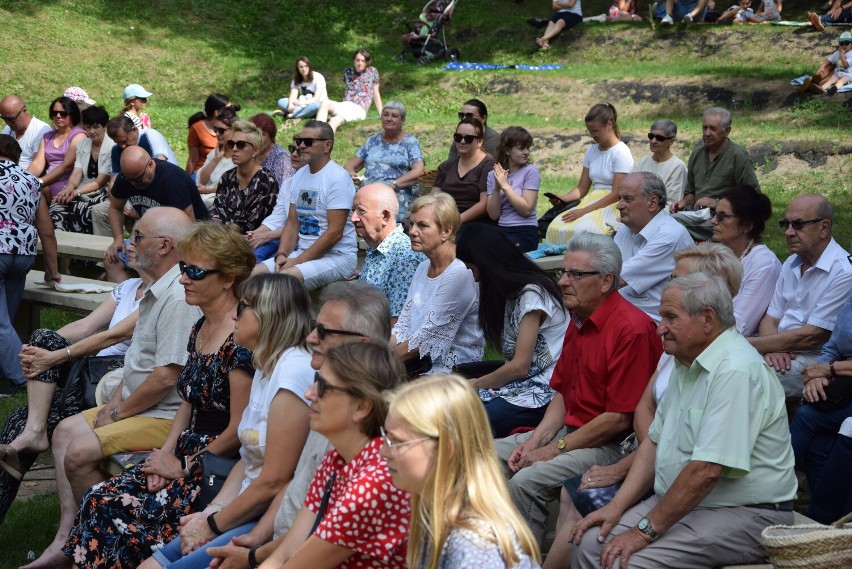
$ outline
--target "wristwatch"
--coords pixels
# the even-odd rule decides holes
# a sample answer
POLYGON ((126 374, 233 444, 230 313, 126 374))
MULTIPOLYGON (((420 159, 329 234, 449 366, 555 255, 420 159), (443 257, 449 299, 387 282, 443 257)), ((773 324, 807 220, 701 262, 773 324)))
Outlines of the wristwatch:
POLYGON ((638 523, 636 527, 643 533, 649 536, 653 542, 661 536, 653 529, 650 521, 647 517, 643 517, 638 523))
POLYGON ((113 421, 118 421, 120 420, 118 414, 119 416, 118 407, 116 406, 112 408, 110 412, 110 416, 113 421))
POLYGON ((561 452, 564 452, 567 446, 567 443, 565 438, 561 438, 557 440, 556 445, 557 449, 561 452))

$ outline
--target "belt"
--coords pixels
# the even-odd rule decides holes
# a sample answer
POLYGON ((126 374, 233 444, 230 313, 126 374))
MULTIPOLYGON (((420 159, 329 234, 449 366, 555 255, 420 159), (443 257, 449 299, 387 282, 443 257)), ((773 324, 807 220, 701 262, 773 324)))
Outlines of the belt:
POLYGON ((771 503, 753 504, 747 505, 744 507, 752 508, 768 510, 779 511, 793 511, 793 500, 789 500, 784 502, 778 503, 771 503))

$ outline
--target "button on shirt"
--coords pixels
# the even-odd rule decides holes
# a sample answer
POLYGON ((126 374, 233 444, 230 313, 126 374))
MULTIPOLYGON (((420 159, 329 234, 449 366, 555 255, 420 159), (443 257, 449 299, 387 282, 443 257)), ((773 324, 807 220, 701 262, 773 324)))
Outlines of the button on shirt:
POLYGON ((795 496, 797 484, 793 469, 794 461, 787 418, 783 388, 758 352, 734 328, 730 328, 715 339, 695 360, 689 368, 677 362, 668 387, 649 430, 649 436, 657 445, 656 453, 655 494, 663 496, 690 461, 703 461, 723 465, 722 475, 712 490, 700 503, 698 507, 710 508, 781 502, 790 500, 795 496))
MULTIPOLYGON (((849 253, 832 239, 816 263, 801 274, 802 259, 797 255, 793 255, 784 262, 774 295, 766 313, 779 320, 778 331, 782 332, 809 324, 830 331, 834 329, 837 317, 844 303, 852 292, 852 265, 847 257, 849 253)), ((799 352, 818 354, 819 350, 808 352, 799 352)))
POLYGON ((660 211, 637 234, 624 225, 616 234, 614 240, 622 254, 623 262, 621 277, 628 285, 619 290, 622 296, 657 322, 660 320, 659 311, 662 290, 675 265, 673 253, 694 246, 694 242, 685 228, 664 211, 660 211))

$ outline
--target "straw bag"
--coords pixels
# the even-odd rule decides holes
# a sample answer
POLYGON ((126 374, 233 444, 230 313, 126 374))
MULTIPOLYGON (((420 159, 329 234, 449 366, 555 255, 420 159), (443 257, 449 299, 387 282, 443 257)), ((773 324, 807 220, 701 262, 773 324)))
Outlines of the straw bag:
POLYGON ((852 512, 829 526, 820 524, 775 525, 765 528, 762 533, 763 540, 771 561, 776 569, 847 569, 852 566, 852 524, 846 523, 852 521, 852 512))

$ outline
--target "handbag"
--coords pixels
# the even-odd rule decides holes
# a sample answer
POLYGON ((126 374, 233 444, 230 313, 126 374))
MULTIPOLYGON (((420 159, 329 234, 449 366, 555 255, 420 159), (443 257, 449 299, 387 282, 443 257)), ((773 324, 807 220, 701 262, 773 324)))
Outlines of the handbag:
POLYGON ((830 383, 824 389, 826 400, 812 403, 815 408, 825 412, 837 410, 846 406, 852 401, 852 377, 843 376, 831 379, 830 383))
POLYGON ((89 409, 96 406, 96 399, 95 395, 98 383, 108 372, 124 367, 124 355, 114 355, 110 356, 88 356, 77 359, 70 364, 68 374, 62 390, 62 399, 59 412, 64 413, 67 408, 72 389, 79 384, 82 397, 82 409, 89 409))
POLYGON ((575 200, 568 202, 564 202, 559 205, 554 206, 547 210, 537 221, 538 226, 538 230, 540 237, 544 238, 547 232, 547 229, 551 222, 559 215, 572 208, 577 206, 580 202, 580 200, 575 200))
POLYGON ((202 474, 201 489, 195 503, 195 509, 200 512, 215 499, 232 469, 238 460, 221 456, 208 451, 206 451, 197 456, 197 461, 200 466, 202 474))

